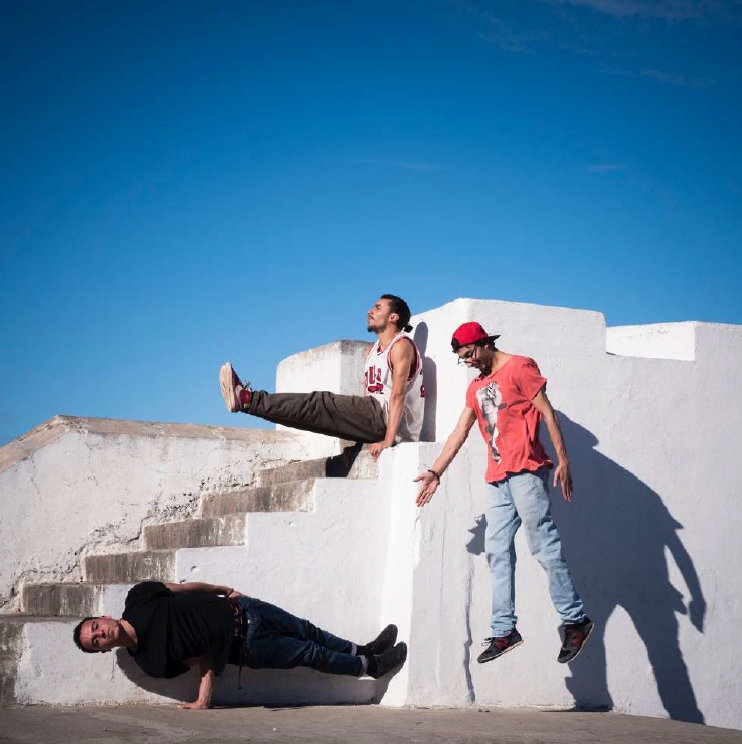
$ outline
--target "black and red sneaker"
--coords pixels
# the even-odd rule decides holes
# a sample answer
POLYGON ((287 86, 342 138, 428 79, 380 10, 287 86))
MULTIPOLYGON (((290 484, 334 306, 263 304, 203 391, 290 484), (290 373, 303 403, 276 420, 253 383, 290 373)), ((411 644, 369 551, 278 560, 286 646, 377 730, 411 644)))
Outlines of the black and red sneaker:
POLYGON ((515 627, 511 631, 507 636, 486 638, 482 645, 488 645, 487 649, 481 653, 477 659, 478 663, 484 663, 495 659, 523 643, 523 639, 515 627))
POLYGON ((252 390, 249 383, 244 384, 237 375, 229 361, 221 367, 220 374, 220 386, 226 407, 231 412, 245 411, 249 408, 252 398, 252 390))
POLYGON ((575 659, 582 649, 585 643, 594 629, 594 623, 586 616, 583 621, 573 624, 564 625, 564 636, 563 643, 558 658, 558 663, 568 663, 575 659))

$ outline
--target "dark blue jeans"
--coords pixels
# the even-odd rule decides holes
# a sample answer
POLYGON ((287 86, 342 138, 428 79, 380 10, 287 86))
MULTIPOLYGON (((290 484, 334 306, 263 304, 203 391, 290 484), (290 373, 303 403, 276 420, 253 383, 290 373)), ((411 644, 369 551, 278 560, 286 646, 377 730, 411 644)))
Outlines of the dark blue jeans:
MULTIPOLYGON (((352 655, 352 642, 337 637, 315 626, 306 620, 298 618, 276 606, 251 597, 238 597, 237 601, 249 619, 246 641, 242 646, 242 663, 251 668, 289 669, 298 666, 306 666, 321 672, 357 676, 363 674, 363 665, 360 657, 352 655)), ((235 640, 229 663, 240 664, 238 645, 235 640)))

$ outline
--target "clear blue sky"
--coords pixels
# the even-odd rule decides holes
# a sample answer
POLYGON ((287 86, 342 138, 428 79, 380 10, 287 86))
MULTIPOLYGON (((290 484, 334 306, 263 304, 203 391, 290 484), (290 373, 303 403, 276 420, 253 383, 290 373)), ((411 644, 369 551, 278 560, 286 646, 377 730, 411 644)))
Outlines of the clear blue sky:
POLYGON ((401 294, 417 312, 463 295, 601 310, 610 325, 691 319, 742 324, 742 219, 741 2, 733 0, 485 0, 406 2, 31 2, 3 3, 0 44, 2 90, 0 212, 2 352, 0 374, 0 445, 57 413, 248 426, 225 412, 217 384, 218 367, 228 358, 257 386, 272 389, 276 363, 291 353, 341 338, 365 338, 365 311, 381 292, 401 294))

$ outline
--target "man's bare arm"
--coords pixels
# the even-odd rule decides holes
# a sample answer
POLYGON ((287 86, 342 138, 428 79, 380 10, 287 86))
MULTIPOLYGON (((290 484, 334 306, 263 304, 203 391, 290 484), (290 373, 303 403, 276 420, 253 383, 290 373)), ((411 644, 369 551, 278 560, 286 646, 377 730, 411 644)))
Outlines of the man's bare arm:
POLYGON ((201 674, 201 678, 198 696, 194 702, 180 704, 179 707, 185 709, 207 709, 211 707, 211 702, 215 677, 214 670, 209 667, 205 656, 184 659, 182 663, 188 667, 199 666, 201 674))
POLYGON ((171 583, 165 582, 165 587, 174 593, 186 592, 213 595, 222 595, 228 597, 243 596, 231 587, 224 585, 216 585, 200 582, 171 583))
MULTIPOLYGON (((432 470, 440 476, 450 464, 467 438, 470 430, 476 419, 476 414, 471 408, 465 407, 453 431, 448 437, 441 453, 432 466, 432 470)), ((439 479, 433 472, 427 471, 415 478, 413 482, 422 482, 416 499, 416 503, 420 508, 430 501, 439 484, 439 479)))
POLYGON ((573 483, 571 475, 569 462, 563 437, 556 415, 543 387, 532 400, 533 405, 542 416, 546 424, 550 437, 555 449, 558 461, 554 474, 553 483, 554 488, 559 483, 564 499, 568 502, 572 501, 573 489, 573 483))
POLYGON ((392 347, 389 355, 392 366, 392 391, 389 404, 387 428, 384 440, 371 445, 370 450, 372 457, 376 460, 384 449, 393 446, 396 435, 403 415, 407 381, 410 369, 415 357, 415 351, 412 343, 401 340, 392 347))

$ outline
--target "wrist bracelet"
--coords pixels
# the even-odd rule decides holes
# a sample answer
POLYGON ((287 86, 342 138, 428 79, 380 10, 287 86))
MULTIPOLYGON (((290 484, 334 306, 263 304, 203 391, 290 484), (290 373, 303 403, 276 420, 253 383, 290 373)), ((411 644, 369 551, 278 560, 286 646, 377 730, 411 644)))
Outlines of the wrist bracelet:
POLYGON ((433 473, 433 474, 436 478, 438 482, 439 484, 441 480, 441 475, 431 468, 428 468, 427 471, 433 473))

